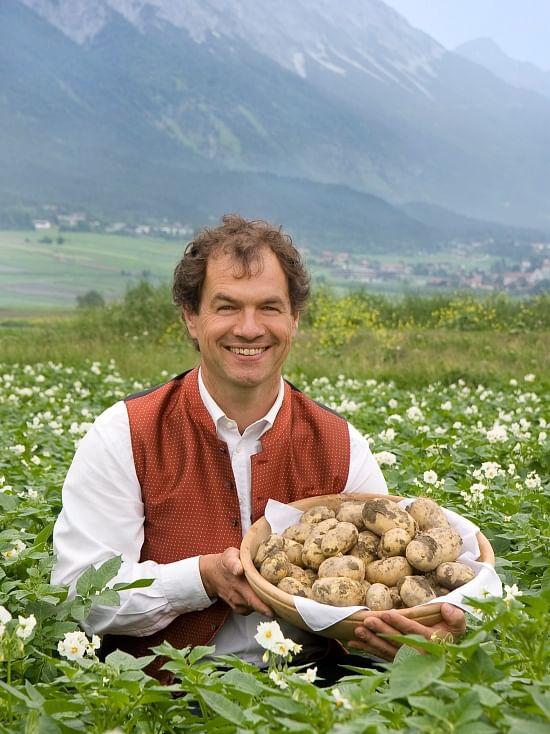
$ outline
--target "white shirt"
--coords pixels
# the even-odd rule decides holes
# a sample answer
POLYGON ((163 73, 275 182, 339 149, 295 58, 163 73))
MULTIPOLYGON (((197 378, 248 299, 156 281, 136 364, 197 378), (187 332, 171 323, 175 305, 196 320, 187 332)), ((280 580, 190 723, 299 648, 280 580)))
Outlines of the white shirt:
MULTIPOLYGON (((144 537, 144 512, 140 485, 135 471, 127 410, 124 401, 119 401, 100 415, 79 445, 67 475, 62 492, 63 507, 55 525, 53 539, 56 562, 52 574, 52 583, 70 585, 72 590, 79 576, 91 565, 97 566, 109 558, 122 555, 122 564, 118 574, 110 583, 129 582, 144 578, 155 580, 149 587, 120 592, 120 607, 94 606, 82 626, 88 634, 114 634, 145 636, 162 629, 182 613, 204 609, 213 603, 206 593, 200 576, 198 556, 166 564, 139 560, 144 537)), ((240 434, 236 423, 228 419, 206 390, 199 370, 199 388, 201 397, 216 426, 219 438, 227 443, 238 495, 243 533, 251 526, 251 456, 261 451, 261 436, 271 428, 283 401, 284 387, 282 379, 277 400, 265 416, 248 427, 240 434)), ((348 423, 350 439, 350 468, 344 491, 387 493, 386 483, 365 438, 348 423)), ((257 614, 243 616, 232 613, 213 641, 217 654, 235 654, 249 662, 259 663, 263 652, 253 639, 258 622, 266 619, 257 614)), ((298 631, 293 628, 293 640, 300 641, 298 631)))

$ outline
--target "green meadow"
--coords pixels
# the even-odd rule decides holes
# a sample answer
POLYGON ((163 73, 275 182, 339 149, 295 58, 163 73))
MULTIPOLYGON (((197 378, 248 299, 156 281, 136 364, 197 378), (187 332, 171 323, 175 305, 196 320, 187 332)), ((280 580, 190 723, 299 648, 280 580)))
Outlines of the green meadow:
POLYGON ((92 289, 98 291, 106 301, 120 298, 128 287, 145 278, 154 284, 169 281, 175 264, 183 251, 184 243, 178 240, 76 232, 58 232, 54 230, 39 231, 0 231, 0 314, 9 310, 30 311, 74 308, 77 297, 92 289))

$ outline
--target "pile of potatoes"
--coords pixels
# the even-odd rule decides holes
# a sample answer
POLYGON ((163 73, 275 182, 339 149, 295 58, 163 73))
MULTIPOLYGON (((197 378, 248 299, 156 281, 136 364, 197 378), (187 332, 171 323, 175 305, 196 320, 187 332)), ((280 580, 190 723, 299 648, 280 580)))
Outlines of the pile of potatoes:
POLYGON ((322 505, 315 506, 304 512, 298 523, 289 527, 281 534, 271 534, 258 548, 254 563, 262 576, 283 591, 334 606, 366 605, 371 610, 411 607, 428 602, 470 581, 476 575, 469 567, 456 561, 461 552, 462 538, 450 525, 440 506, 428 497, 415 499, 405 510, 388 498, 374 498, 365 502, 343 501, 337 511, 322 505))

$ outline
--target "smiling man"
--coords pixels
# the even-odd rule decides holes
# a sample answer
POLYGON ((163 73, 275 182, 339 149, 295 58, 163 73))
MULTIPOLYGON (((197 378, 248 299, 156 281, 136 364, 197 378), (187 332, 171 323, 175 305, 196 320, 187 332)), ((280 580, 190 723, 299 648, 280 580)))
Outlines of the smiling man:
MULTIPOLYGON (((203 230, 188 246, 174 273, 173 296, 201 358, 199 366, 154 389, 126 398, 103 413, 80 444, 63 486, 63 507, 53 534, 57 559, 52 582, 74 585, 83 570, 118 555, 123 556, 117 583, 152 578, 152 586, 122 592, 120 607, 94 606, 83 626, 88 633, 104 634, 103 651, 119 648, 141 656, 165 640, 176 646, 215 644, 217 654, 233 654, 259 665, 264 651, 254 641, 257 623, 272 615, 270 609, 257 597, 245 579, 238 549, 243 535, 263 513, 269 497, 285 503, 306 497, 347 491, 387 493, 385 481, 364 437, 351 424, 307 397, 282 378, 282 370, 309 294, 309 277, 290 238, 277 227, 228 214, 217 228, 203 230)), ((391 660, 398 647, 378 634, 415 633, 430 637, 434 631, 390 611, 385 619, 358 628, 355 646, 391 660)), ((305 659, 316 661, 326 654, 327 641, 287 625, 284 633, 303 645, 305 659)), ((444 604, 442 632, 460 633, 464 629, 462 612, 444 604)), ((167 681, 155 663, 149 671, 167 681)))

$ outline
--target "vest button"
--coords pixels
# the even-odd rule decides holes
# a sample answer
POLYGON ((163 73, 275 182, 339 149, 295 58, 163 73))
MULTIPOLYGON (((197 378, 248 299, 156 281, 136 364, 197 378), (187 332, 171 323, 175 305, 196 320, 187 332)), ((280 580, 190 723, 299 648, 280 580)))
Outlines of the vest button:
POLYGON ((225 485, 226 489, 231 490, 234 488, 233 482, 230 480, 226 480, 225 485))
POLYGON ((235 528, 239 526, 239 522, 237 518, 233 518, 231 521, 231 526, 235 528))
POLYGON ((218 629, 218 625, 216 624, 211 624, 211 631, 216 631, 218 629))

